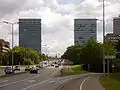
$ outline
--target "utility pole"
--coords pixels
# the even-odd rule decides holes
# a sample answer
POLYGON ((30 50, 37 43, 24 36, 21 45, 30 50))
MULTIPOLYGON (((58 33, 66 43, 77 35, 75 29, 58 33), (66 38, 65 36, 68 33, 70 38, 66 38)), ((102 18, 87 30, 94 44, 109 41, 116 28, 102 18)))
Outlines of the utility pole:
MULTIPOLYGON (((105 35, 105 0, 103 0, 103 45, 105 41, 105 37, 104 39, 105 35)), ((104 45, 103 47, 103 73, 105 73, 105 54, 104 51, 105 53, 104 49, 104 45)))
MULTIPOLYGON (((14 40, 14 33, 13 35, 14 31, 13 33, 14 25, 20 23, 18 22, 12 23, 10 22, 4 21, 2 22, 10 25, 11 25, 12 31, 12 50, 13 48, 14 44, 13 46, 14 40)), ((12 71, 14 74, 13 70, 14 72, 13 68, 14 62, 14 55, 12 51, 12 71)))

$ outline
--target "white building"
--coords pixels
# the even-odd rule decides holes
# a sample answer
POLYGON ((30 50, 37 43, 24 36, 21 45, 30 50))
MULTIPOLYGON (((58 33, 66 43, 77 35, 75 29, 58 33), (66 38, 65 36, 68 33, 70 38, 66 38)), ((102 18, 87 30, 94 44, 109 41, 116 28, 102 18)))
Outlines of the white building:
POLYGON ((86 43, 89 39, 93 39, 93 40, 97 41, 97 19, 74 19, 74 44, 82 44, 86 43))

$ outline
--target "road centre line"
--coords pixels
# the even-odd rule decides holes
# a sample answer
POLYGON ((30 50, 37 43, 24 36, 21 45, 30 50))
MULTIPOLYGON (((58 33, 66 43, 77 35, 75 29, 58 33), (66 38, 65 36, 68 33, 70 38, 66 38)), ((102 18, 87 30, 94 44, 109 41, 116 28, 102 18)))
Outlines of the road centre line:
POLYGON ((82 90, 83 84, 91 77, 87 77, 87 79, 86 77, 80 85, 80 90, 82 90))

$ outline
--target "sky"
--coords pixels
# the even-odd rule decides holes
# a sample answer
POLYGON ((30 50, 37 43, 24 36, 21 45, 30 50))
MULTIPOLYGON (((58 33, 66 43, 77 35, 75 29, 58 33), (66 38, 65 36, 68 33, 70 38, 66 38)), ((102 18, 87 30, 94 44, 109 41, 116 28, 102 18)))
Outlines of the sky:
MULTIPOLYGON (((47 48, 48 53, 47 51, 48 54, 53 56, 57 54, 63 54, 67 47, 73 45, 74 43, 74 19, 77 18, 96 18, 98 19, 97 24, 97 41, 100 42, 102 41, 102 0, 0 0, 0 38, 4 39, 10 42, 11 44, 11 26, 6 24, 2 23, 3 20, 13 22, 18 22, 18 19, 21 18, 37 18, 42 19, 42 52, 45 53, 47 48)), ((107 33, 111 33, 113 32, 112 25, 112 21, 113 17, 117 17, 120 13, 120 1, 118 0, 105 0, 105 5, 106 5, 105 9, 105 13, 106 17, 105 16, 106 24, 106 28, 105 26, 106 32, 107 33)), ((18 37, 19 34, 18 25, 14 25, 14 46, 18 46, 19 36, 18 37)))

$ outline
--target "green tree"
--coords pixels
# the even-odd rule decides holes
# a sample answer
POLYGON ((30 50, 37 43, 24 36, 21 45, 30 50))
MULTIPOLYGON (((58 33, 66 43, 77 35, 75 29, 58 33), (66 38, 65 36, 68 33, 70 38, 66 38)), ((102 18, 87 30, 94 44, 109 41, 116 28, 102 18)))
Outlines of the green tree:
POLYGON ((91 71, 100 72, 102 72, 102 67, 103 51, 103 47, 105 51, 105 55, 115 55, 116 53, 116 52, 113 46, 108 44, 104 44, 98 43, 93 40, 89 40, 86 44, 82 45, 79 45, 68 47, 64 54, 63 53, 62 58, 67 59, 74 62, 74 64, 82 64, 80 63, 85 64, 90 64, 91 66, 91 71))
POLYGON ((6 65, 7 63, 11 64, 12 52, 14 56, 14 62, 15 66, 17 63, 18 65, 20 61, 20 64, 38 64, 42 59, 42 55, 38 52, 32 49, 28 48, 26 48, 17 46, 15 47, 14 48, 9 50, 9 51, 5 53, 5 57, 7 57, 7 59, 3 60, 4 63, 2 64, 6 65))

